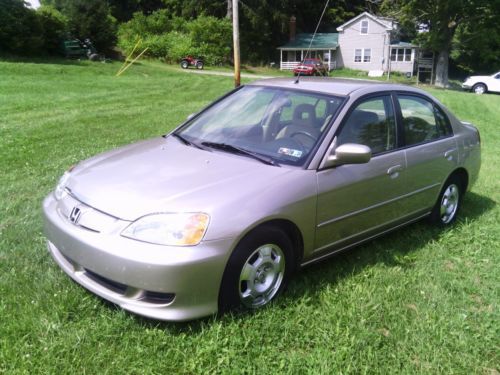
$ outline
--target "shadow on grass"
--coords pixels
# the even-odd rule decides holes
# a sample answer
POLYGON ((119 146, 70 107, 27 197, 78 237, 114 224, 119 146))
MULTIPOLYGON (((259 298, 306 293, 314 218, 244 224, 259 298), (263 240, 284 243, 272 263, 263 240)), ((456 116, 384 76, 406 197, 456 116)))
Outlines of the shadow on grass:
MULTIPOLYGON (((323 261, 307 267, 295 275, 284 295, 268 308, 279 308, 299 298, 305 294, 310 294, 314 304, 315 294, 324 285, 337 283, 341 280, 359 273, 368 267, 380 263, 390 267, 411 267, 414 262, 414 257, 408 256, 424 247, 430 242, 438 239, 450 229, 432 226, 425 221, 421 221, 371 241, 323 261)), ((249 311, 236 311, 223 316, 213 316, 185 323, 160 322, 137 316, 133 316, 139 325, 149 328, 154 328, 166 330, 173 334, 198 333, 205 327, 217 321, 224 323, 224 319, 242 321, 255 312, 249 311)), ((495 207, 496 202, 489 198, 469 191, 465 198, 458 221, 451 228, 458 226, 463 223, 476 221, 481 216, 495 207)))

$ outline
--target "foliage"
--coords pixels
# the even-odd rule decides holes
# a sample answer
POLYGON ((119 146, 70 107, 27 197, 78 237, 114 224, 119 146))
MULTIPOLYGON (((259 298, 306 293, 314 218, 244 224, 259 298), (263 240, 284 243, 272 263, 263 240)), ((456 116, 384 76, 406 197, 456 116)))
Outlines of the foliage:
POLYGON ((44 33, 42 23, 34 10, 26 7, 23 0, 0 0, 0 52, 3 51, 23 55, 33 55, 43 52, 44 41, 43 34, 44 33))
POLYGON ((60 51, 60 47, 61 41, 65 38, 67 31, 67 27, 68 21, 58 10, 51 6, 42 6, 37 11, 38 17, 42 26, 43 31, 44 49, 51 54, 55 54, 60 51))
POLYGON ((116 32, 117 28, 114 19, 111 15, 107 4, 101 0, 70 0, 63 9, 69 20, 69 27, 74 36, 80 39, 90 38, 98 50, 104 50, 109 49, 115 45, 116 41, 116 32))
MULTIPOLYGON (((448 86, 448 62, 449 54, 453 52, 455 34, 461 34, 461 40, 472 41, 476 39, 485 38, 484 34, 489 32, 490 26, 495 29, 498 37, 498 23, 495 27, 495 21, 483 23, 486 27, 476 27, 481 24, 481 19, 497 18, 498 6, 493 2, 485 0, 384 0, 381 7, 382 12, 388 15, 396 17, 405 27, 415 29, 419 27, 424 31, 417 34, 415 41, 421 46, 436 52, 438 56, 436 71, 436 83, 441 86, 448 86)), ((496 56, 484 60, 498 60, 498 53, 495 49, 496 56)), ((481 50, 473 47, 473 51, 479 51, 482 56, 481 50)), ((498 38, 492 44, 498 46, 498 38)), ((454 53, 457 57, 461 53, 454 53)), ((484 47, 490 43, 484 43, 484 47)), ((467 52, 461 54, 466 56, 467 52)), ((466 45, 471 46, 470 42, 466 45)))
POLYGON ((41 3, 48 5, 52 5, 62 13, 68 20, 68 27, 72 37, 83 40, 87 38, 91 39, 93 43, 98 50, 109 50, 115 45, 117 28, 116 21, 111 15, 109 6, 107 2, 100 0, 45 0, 41 3))
POLYGON ((488 2, 482 7, 481 16, 476 17, 471 23, 470 21, 459 24, 452 45, 452 52, 451 56, 458 66, 469 73, 478 73, 491 74, 499 70, 500 64, 500 24, 498 21, 498 12, 500 9, 495 10, 494 6, 495 2, 488 2))
POLYGON ((461 119, 474 122, 481 131, 483 158, 479 180, 466 195, 458 222, 446 230, 438 230, 423 223, 416 223, 297 273, 285 294, 268 308, 250 313, 237 313, 181 324, 173 324, 144 319, 121 310, 85 290, 68 278, 48 255, 42 228, 41 202, 69 166, 104 151, 169 132, 184 119, 233 87, 233 78, 175 72, 162 64, 142 61, 117 78, 113 76, 121 65, 57 60, 52 63, 38 60, 34 63, 0 63, 0 197, 0 373, 5 374, 339 374, 492 374, 498 373, 500 256, 499 229, 500 212, 499 141, 500 95, 475 95, 446 89, 431 91, 461 119))
POLYGON ((228 20, 207 16, 202 16, 188 22, 179 17, 171 17, 167 10, 160 10, 147 16, 142 13, 135 13, 133 19, 119 27, 119 40, 118 44, 126 53, 130 53, 138 40, 142 39, 141 49, 148 47, 148 56, 164 58, 168 61, 177 61, 185 55, 203 55, 209 64, 215 64, 225 61, 230 53, 232 27, 228 20))

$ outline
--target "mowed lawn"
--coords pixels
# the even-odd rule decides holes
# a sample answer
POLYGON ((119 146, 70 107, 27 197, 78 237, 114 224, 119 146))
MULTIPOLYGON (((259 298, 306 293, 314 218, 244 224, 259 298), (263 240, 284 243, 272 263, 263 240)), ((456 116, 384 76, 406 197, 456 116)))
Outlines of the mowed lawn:
POLYGON ((135 316, 106 303, 71 281, 54 263, 46 250, 41 217, 41 201, 53 188, 64 170, 78 161, 114 147, 162 134, 178 124, 187 116, 232 88, 232 78, 180 73, 147 63, 132 67, 120 78, 113 77, 119 64, 65 63, 30 63, 0 62, 0 373, 94 374, 102 373, 153 374, 186 373, 290 373, 361 374, 426 373, 497 374, 500 370, 500 321, 499 316, 500 266, 500 209, 500 96, 436 90, 430 90, 460 118, 475 123, 481 131, 483 160, 480 180, 467 195, 459 221, 448 230, 437 230, 424 222, 415 224, 324 262, 307 268, 295 277, 286 293, 268 308, 248 314, 238 313, 181 324, 152 321, 135 316))

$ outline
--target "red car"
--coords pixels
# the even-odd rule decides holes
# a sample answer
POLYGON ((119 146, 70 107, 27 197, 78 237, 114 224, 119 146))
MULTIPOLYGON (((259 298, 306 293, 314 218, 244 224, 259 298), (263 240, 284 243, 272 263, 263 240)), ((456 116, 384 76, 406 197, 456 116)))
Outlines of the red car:
POLYGON ((328 76, 328 70, 324 63, 320 59, 312 58, 308 58, 301 62, 299 66, 296 67, 293 71, 295 75, 304 75, 311 76, 315 75, 328 76))

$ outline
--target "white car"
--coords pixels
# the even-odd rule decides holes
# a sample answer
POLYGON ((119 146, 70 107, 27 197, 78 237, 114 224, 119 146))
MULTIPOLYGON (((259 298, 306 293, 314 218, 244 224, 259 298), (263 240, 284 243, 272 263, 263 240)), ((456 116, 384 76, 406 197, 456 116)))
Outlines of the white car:
POLYGON ((490 76, 476 76, 468 77, 462 85, 462 89, 470 90, 479 95, 489 91, 490 92, 500 92, 500 71, 490 76))

